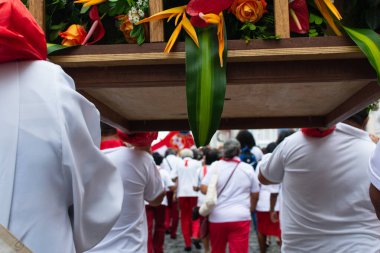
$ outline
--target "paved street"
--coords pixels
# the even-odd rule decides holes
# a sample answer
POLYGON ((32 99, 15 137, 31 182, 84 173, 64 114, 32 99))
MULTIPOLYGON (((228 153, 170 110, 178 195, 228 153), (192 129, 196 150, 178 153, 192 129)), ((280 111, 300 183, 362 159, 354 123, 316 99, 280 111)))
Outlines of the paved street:
MULTIPOLYGON (((171 237, 168 235, 165 236, 165 243, 164 252, 167 253, 183 253, 184 251, 184 244, 181 232, 180 233, 180 229, 177 233, 177 239, 174 240, 169 238, 171 237)), ((256 235, 255 232, 251 232, 249 252, 252 253, 259 253, 259 248, 256 235)), ((267 253, 279 253, 280 251, 274 239, 275 238, 272 238, 270 247, 268 248, 267 253)), ((195 251, 194 246, 192 252, 195 253, 201 253, 204 251, 200 250, 196 250, 195 251)), ((251 231, 253 230, 252 228, 251 231)))

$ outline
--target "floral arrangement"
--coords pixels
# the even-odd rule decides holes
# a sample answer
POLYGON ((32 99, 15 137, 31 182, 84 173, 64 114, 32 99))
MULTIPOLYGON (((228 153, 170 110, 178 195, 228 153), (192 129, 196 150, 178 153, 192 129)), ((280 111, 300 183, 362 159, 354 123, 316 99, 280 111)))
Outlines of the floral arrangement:
MULTIPOLYGON (((244 39, 248 42, 253 39, 278 39, 274 32, 274 20, 273 1, 267 0, 179 0, 175 1, 163 0, 167 10, 149 16, 148 0, 78 0, 74 2, 69 0, 47 0, 48 18, 47 29, 50 42, 59 43, 66 46, 81 45, 88 45, 96 43, 136 43, 140 44, 148 40, 147 31, 147 22, 163 19, 167 19, 165 26, 165 31, 170 34, 164 52, 168 54, 178 39, 186 41, 186 88, 189 123, 194 136, 195 141, 198 146, 206 145, 218 128, 223 109, 226 84, 226 69, 227 39, 244 39)), ((349 1, 340 1, 342 14, 338 10, 332 0, 289 0, 289 19, 291 36, 324 36, 328 34, 333 34, 339 36, 346 34, 351 37, 367 57, 378 74, 380 79, 380 36, 378 32, 380 28, 380 2, 371 0, 349 1)))

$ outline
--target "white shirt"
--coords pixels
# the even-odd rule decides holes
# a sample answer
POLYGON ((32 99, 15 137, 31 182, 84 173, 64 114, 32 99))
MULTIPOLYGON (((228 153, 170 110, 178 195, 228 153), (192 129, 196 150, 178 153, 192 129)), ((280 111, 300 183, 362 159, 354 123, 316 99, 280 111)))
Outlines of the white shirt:
POLYGON ((370 180, 373 185, 379 190, 380 190, 380 141, 377 145, 375 150, 370 160, 369 169, 370 180))
MULTIPOLYGON (((194 183, 194 187, 198 187, 199 188, 202 182, 202 181, 206 175, 210 166, 209 165, 205 165, 203 166, 198 168, 197 171, 197 177, 194 183)), ((201 206, 205 198, 205 196, 199 189, 198 194, 198 199, 197 206, 201 206)))
MULTIPOLYGON (((259 192, 259 183, 257 178, 251 165, 243 162, 240 162, 230 180, 220 196, 218 198, 216 206, 212 211, 209 217, 209 221, 216 223, 242 221, 251 220, 250 205, 250 197, 251 193, 259 192)), ((202 184, 207 186, 213 174, 218 172, 217 192, 219 193, 226 183, 231 174, 238 163, 232 161, 226 162, 228 161, 220 160, 222 161, 217 161, 211 164, 205 178, 203 179, 202 184)))
POLYGON ((283 239, 283 245, 282 252, 332 252, 336 253, 345 252, 363 252, 374 253, 380 251, 380 223, 377 218, 368 193, 369 181, 366 171, 366 165, 375 146, 369 138, 368 133, 340 122, 333 133, 323 138, 308 137, 298 132, 287 138, 277 147, 267 165, 261 171, 264 177, 273 182, 282 183, 282 203, 280 215, 283 239))
POLYGON ((251 151, 255 157, 257 161, 258 162, 262 160, 263 155, 264 155, 262 151, 259 147, 255 146, 251 149, 251 151))
MULTIPOLYGON (((159 170, 163 186, 166 191, 169 191, 169 187, 171 187, 175 185, 171 178, 169 173, 167 171, 160 168, 159 170)), ((165 196, 161 204, 165 206, 169 205, 168 204, 167 197, 165 196)))
MULTIPOLYGON (((273 185, 261 185, 260 183, 260 189, 259 198, 257 203, 256 210, 262 212, 269 212, 270 210, 270 197, 271 193, 278 193, 279 191, 279 184, 273 185)), ((261 166, 266 164, 271 156, 271 152, 263 156, 261 161, 258 163, 256 171, 255 170, 257 177, 261 166)), ((275 211, 279 211, 279 200, 278 198, 275 207, 275 211)))
POLYGON ((124 198, 122 211, 118 220, 107 236, 96 246, 88 252, 98 252, 107 253, 122 252, 124 253, 147 252, 147 224, 144 201, 153 201, 157 196, 163 192, 163 188, 161 178, 151 155, 146 152, 119 146, 118 148, 104 150, 105 153, 119 170, 124 186, 124 198))
POLYGON ((178 178, 178 183, 177 196, 180 197, 197 197, 198 193, 193 189, 194 183, 196 181, 197 175, 197 169, 202 165, 201 161, 198 161, 194 159, 190 158, 187 157, 182 160, 177 169, 172 171, 171 177, 174 178, 178 178))
POLYGON ((100 124, 99 113, 92 103, 76 92, 73 80, 57 65, 44 61, 27 61, 2 64, 0 66, 0 110, 2 131, 0 133, 0 223, 4 226, 35 253, 67 253, 82 252, 92 247, 106 235, 117 219, 121 209, 122 199, 122 185, 120 177, 115 167, 99 150, 100 138, 100 124), (74 205, 74 225, 70 224, 67 208, 74 205), (6 200, 11 198, 11 208, 7 206, 6 200), (6 173, 11 171, 15 172, 11 175, 6 173), (10 186, 11 191, 4 190, 10 186))
POLYGON ((174 171, 178 169, 178 166, 181 166, 182 162, 182 160, 180 157, 173 155, 167 155, 163 160, 160 166, 161 168, 162 169, 168 171, 168 172, 170 176, 175 175, 174 172, 174 171))

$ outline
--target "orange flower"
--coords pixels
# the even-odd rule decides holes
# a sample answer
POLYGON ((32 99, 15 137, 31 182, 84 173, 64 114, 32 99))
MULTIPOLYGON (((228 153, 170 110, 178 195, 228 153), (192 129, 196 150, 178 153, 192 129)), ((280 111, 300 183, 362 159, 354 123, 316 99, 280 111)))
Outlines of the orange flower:
POLYGON ((230 9, 235 16, 242 22, 249 22, 254 23, 261 19, 263 15, 266 11, 266 8, 267 4, 265 0, 235 0, 232 4, 230 9))
POLYGON ((61 44, 65 46, 70 46, 81 45, 84 40, 85 40, 87 33, 82 25, 72 24, 65 32, 61 32, 60 31, 59 36, 63 38, 63 40, 61 44))
POLYGON ((119 27, 120 31, 125 32, 127 32, 133 30, 133 25, 131 21, 129 19, 128 15, 122 15, 115 17, 119 20, 120 24, 119 27))

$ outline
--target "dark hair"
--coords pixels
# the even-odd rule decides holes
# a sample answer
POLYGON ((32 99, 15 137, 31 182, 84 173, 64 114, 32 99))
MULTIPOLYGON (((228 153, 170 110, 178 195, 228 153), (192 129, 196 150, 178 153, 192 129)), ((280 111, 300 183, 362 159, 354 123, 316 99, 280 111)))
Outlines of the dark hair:
POLYGON ((168 148, 165 152, 165 157, 167 157, 169 155, 177 155, 177 151, 176 150, 172 148, 168 148))
POLYGON ((366 108, 348 118, 347 120, 352 121, 361 126, 363 126, 365 122, 368 117, 369 113, 369 110, 370 109, 366 108))
POLYGON ((100 124, 101 128, 101 135, 104 136, 109 136, 117 134, 117 132, 116 128, 113 127, 103 122, 99 122, 102 124, 100 124))
POLYGON ((283 130, 279 133, 276 143, 276 145, 278 145, 287 137, 291 135, 296 131, 293 130, 283 130))
POLYGON ((159 152, 154 152, 152 155, 156 165, 160 165, 161 164, 163 160, 163 156, 158 153, 159 152))
POLYGON ((191 149, 193 152, 193 156, 194 154, 193 158, 200 161, 201 159, 202 161, 203 155, 202 151, 199 150, 194 148, 195 149, 191 149))
POLYGON ((239 142, 242 148, 249 147, 247 148, 252 149, 255 145, 256 147, 256 143, 253 135, 250 131, 246 130, 242 130, 237 134, 236 138, 239 142))
POLYGON ((268 144, 266 148, 266 153, 271 153, 275 150, 276 146, 277 146, 275 142, 272 142, 268 144))
POLYGON ((208 149, 204 151, 205 157, 205 163, 206 165, 210 165, 214 162, 218 160, 219 160, 219 153, 217 149, 211 148, 213 149, 208 149))

